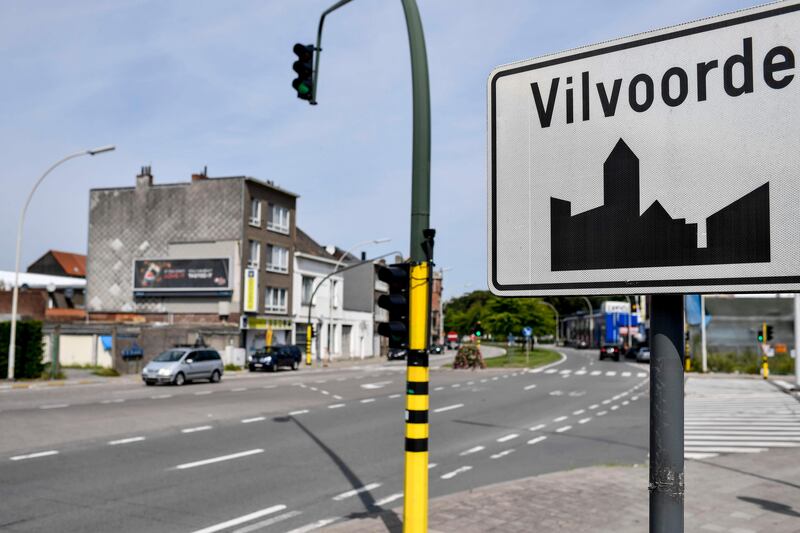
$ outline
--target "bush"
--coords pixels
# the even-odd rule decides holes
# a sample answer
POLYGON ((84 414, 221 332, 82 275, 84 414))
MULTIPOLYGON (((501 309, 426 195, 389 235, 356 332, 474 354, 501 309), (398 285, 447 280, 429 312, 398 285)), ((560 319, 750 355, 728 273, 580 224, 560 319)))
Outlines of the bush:
POLYGON ((486 364, 483 359, 479 348, 474 345, 462 345, 459 349, 455 357, 453 364, 453 369, 464 369, 469 368, 473 370, 477 368, 483 369, 486 368, 486 364))
MULTIPOLYGON (((39 378, 44 368, 42 361, 43 346, 42 341, 42 322, 29 320, 31 321, 17 321, 15 357, 15 378, 39 378)), ((8 352, 10 337, 10 322, 1 322, 0 327, 0 379, 6 379, 8 374, 8 352)))
POLYGON ((229 363, 224 366, 224 370, 227 371, 239 371, 243 369, 243 367, 233 364, 229 363))
MULTIPOLYGON (((707 358, 708 370, 712 372, 729 373, 760 374, 761 370, 761 356, 753 353, 709 353, 707 358)), ((789 354, 776 354, 775 356, 768 359, 770 375, 775 374, 792 374, 794 371, 794 361, 789 354)), ((692 361, 692 371, 697 372, 701 371, 701 366, 700 357, 696 355, 692 361)))

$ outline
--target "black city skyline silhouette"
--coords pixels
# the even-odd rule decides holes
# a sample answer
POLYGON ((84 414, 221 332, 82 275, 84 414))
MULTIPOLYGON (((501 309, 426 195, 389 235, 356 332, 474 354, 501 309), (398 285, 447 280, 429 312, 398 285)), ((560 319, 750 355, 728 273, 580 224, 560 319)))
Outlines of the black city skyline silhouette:
POLYGON ((550 197, 551 242, 551 271, 597 269, 770 262, 769 181, 746 195, 706 218, 707 248, 697 248, 697 224, 687 224, 684 219, 673 219, 659 202, 655 201, 640 216, 639 160, 621 138, 604 163, 604 204, 599 207, 571 216, 571 202, 550 197))

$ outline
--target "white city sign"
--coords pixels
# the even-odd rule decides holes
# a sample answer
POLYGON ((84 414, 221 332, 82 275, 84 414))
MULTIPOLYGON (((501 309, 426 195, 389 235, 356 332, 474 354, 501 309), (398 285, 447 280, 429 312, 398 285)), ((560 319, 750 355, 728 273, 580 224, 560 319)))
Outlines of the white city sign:
POLYGON ((488 81, 489 286, 494 293, 509 296, 778 291, 800 291, 800 65, 800 4, 788 1, 496 68, 488 81))

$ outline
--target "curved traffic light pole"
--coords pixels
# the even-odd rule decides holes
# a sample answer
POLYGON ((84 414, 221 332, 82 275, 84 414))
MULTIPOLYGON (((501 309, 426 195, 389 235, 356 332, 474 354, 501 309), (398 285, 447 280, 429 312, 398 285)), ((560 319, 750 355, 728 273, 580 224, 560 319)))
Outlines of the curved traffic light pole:
MULTIPOLYGON (((409 349, 407 358, 406 435, 403 529, 405 533, 426 533, 428 529, 428 385, 429 380, 428 353, 433 256, 433 239, 435 232, 429 228, 430 195, 430 98, 427 57, 423 30, 416 0, 401 0, 406 20, 409 40, 412 76, 413 118, 411 212, 410 230, 409 349), (410 421, 412 415, 417 419, 410 421)), ((319 66, 321 49, 321 36, 325 16, 353 0, 341 0, 323 12, 319 24, 310 104, 315 105, 319 80, 319 66)), ((306 347, 310 354, 310 343, 306 347)))
POLYGON ((322 287, 323 283, 334 275, 363 265, 368 263, 372 263, 376 260, 395 254, 400 254, 400 251, 394 251, 349 265, 343 268, 338 268, 322 278, 313 290, 309 299, 308 306, 307 334, 306 339, 306 365, 312 365, 311 348, 311 333, 312 329, 311 320, 311 313, 313 306, 313 299, 317 292, 322 287))

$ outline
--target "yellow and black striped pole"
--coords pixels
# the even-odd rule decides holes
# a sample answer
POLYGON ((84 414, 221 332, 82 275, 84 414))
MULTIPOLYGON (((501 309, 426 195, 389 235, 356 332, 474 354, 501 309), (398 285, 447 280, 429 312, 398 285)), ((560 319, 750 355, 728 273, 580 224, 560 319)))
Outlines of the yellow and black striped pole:
POLYGON ((312 364, 312 338, 313 330, 312 325, 308 322, 306 332, 306 365, 309 366, 312 364))
POLYGON ((768 347, 767 342, 767 326, 766 322, 762 322, 762 337, 763 341, 762 346, 762 375, 764 380, 768 379, 769 375, 769 371, 767 351, 768 347))
POLYGON ((409 348, 407 356, 406 422, 405 441, 404 520, 404 533, 426 533, 428 521, 428 486, 429 388, 428 333, 430 266, 426 261, 411 266, 409 278, 409 348))

